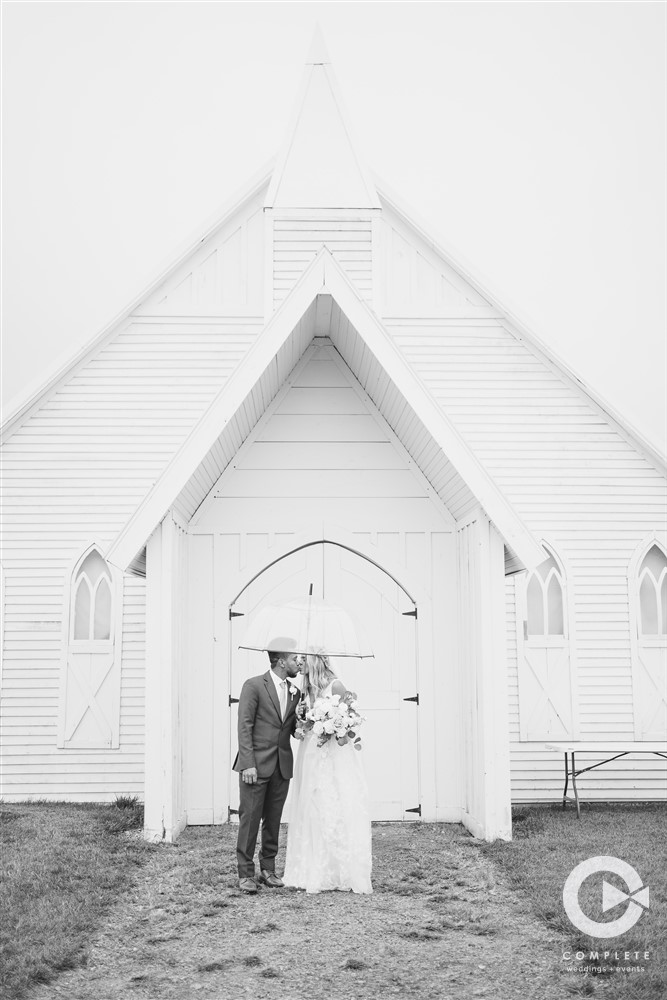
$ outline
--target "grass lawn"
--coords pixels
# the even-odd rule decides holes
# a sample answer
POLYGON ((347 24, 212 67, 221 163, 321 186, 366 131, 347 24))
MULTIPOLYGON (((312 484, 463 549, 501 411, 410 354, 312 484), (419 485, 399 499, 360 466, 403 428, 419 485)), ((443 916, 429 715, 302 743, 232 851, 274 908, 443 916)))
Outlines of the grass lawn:
MULTIPOLYGON (((477 849, 492 860, 510 880, 510 884, 523 895, 541 921, 569 939, 573 960, 564 962, 564 966, 598 965, 588 959, 590 952, 616 952, 598 963, 609 968, 605 974, 572 975, 571 992, 589 995, 600 991, 610 1000, 623 997, 627 1000, 664 1000, 667 996, 667 805, 583 804, 581 821, 577 820, 572 807, 564 812, 560 805, 514 809, 512 842, 477 845, 477 849), (577 931, 570 923, 563 909, 562 892, 565 880, 575 866, 588 858, 609 855, 624 860, 634 867, 650 890, 650 907, 630 931, 620 937, 608 939, 590 937, 577 931), (646 971, 642 973, 624 972, 621 967, 642 966, 646 971), (575 952, 585 952, 586 960, 574 960, 575 952), (647 961, 643 957, 647 951, 651 955, 647 961), (633 956, 625 960, 625 952, 633 956)), ((622 890, 628 889, 614 874, 602 873, 585 880, 579 898, 584 912, 597 921, 616 920, 624 911, 623 904, 602 914, 602 879, 622 890)))
POLYGON ((2 880, 0 888, 0 907, 3 917, 0 929, 1 973, 0 994, 8 1000, 22 997, 31 984, 49 982, 63 970, 85 963, 88 943, 103 921, 109 907, 131 882, 133 872, 154 848, 139 841, 122 838, 117 834, 142 824, 142 808, 133 800, 120 800, 121 806, 86 805, 37 803, 2 807, 0 811, 0 845, 2 853, 2 880))
MULTIPOLYGON (((123 832, 141 824, 140 806, 7 805, 1 808, 3 998, 22 998, 32 986, 40 998, 53 996, 54 986, 82 1000, 124 1000, 128 995, 179 1000, 195 987, 203 999, 248 995, 279 1000, 323 994, 375 1000, 380 994, 424 998, 519 1000, 595 995, 602 1000, 663 1000, 667 995, 667 867, 664 806, 587 805, 580 820, 556 806, 516 808, 513 842, 488 844, 469 838, 460 827, 422 823, 375 825, 373 895, 362 898, 334 892, 312 897, 289 890, 265 891, 249 901, 236 890, 233 826, 189 828, 177 845, 155 847, 123 832), (650 888, 650 909, 622 939, 594 940, 577 933, 562 911, 562 888, 567 875, 581 861, 597 855, 613 855, 630 863, 650 888), (641 965, 645 972, 567 973, 566 968, 596 963, 574 959, 575 952, 619 952, 599 963, 611 968, 641 965), (623 954, 637 951, 643 958, 626 961, 623 954), (572 952, 573 960, 561 961, 564 951, 572 952), (61 983, 40 987, 60 975, 61 983)), ((585 912, 601 920, 617 918, 623 907, 600 914, 602 875, 589 878, 580 895, 585 912)), ((625 888, 612 874, 605 880, 625 888)))

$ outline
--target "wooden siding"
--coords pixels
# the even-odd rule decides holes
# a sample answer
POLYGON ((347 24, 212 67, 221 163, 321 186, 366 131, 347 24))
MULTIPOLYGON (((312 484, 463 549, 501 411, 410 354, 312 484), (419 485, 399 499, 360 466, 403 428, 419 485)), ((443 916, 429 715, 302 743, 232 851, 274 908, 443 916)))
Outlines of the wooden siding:
POLYGON ((327 247, 346 273, 364 299, 371 300, 373 290, 372 271, 372 213, 354 213, 336 212, 332 210, 328 213, 312 213, 301 218, 272 218, 273 253, 273 304, 276 308, 289 293, 309 264, 323 247, 327 247))
POLYGON ((332 342, 408 452, 452 515, 457 520, 464 517, 477 507, 478 501, 419 419, 381 367, 360 336, 334 302, 332 308, 330 331, 332 342))
POLYGON ((261 204, 256 201, 230 219, 216 232, 207 238, 197 250, 157 289, 148 297, 135 312, 140 315, 180 316, 203 315, 216 316, 255 315, 263 313, 264 287, 264 222, 261 204))
POLYGON ((144 580, 128 577, 124 582, 123 625, 121 660, 120 746, 118 750, 56 750, 60 661, 59 642, 63 604, 64 577, 57 573, 47 576, 39 585, 33 576, 14 572, 7 582, 5 616, 7 631, 3 669, 2 699, 3 717, 2 795, 8 802, 32 797, 72 801, 112 801, 118 793, 143 797, 144 749, 144 580), (29 629, 39 623, 42 648, 31 651, 25 640, 18 644, 16 628, 29 629), (30 601, 39 600, 39 605, 29 604, 25 592, 31 594, 30 601))
POLYGON ((123 615, 120 744, 118 751, 57 749, 64 602, 71 565, 93 541, 103 549, 115 537, 257 336, 262 320, 250 318, 210 321, 201 317, 182 319, 135 317, 128 321, 88 364, 55 389, 3 444, 3 519, 2 560, 5 573, 5 619, 2 705, 5 789, 6 797, 47 796, 52 798, 103 800, 123 793, 140 794, 143 789, 143 582, 127 579, 123 615))
POLYGON ((316 303, 313 303, 251 391, 240 409, 235 413, 210 451, 175 502, 174 508, 184 521, 189 521, 234 457, 305 351, 313 336, 316 314, 316 303))
POLYGON ((456 271, 437 255, 429 245, 408 230, 397 216, 385 207, 379 229, 379 291, 377 299, 382 316, 444 316, 465 313, 472 315, 481 312, 496 312, 456 271))
MULTIPOLYGON (((455 281, 461 300, 448 291, 448 302, 419 294, 417 256, 428 260, 428 245, 387 213, 384 222, 399 235, 384 236, 385 282, 394 266, 401 291, 386 292, 384 325, 401 352, 534 534, 552 544, 567 564, 576 670, 576 720, 579 740, 634 740, 636 736, 633 700, 633 656, 631 606, 636 597, 628 569, 639 546, 664 526, 667 518, 667 486, 664 475, 622 427, 536 346, 531 345, 500 315, 483 310, 476 292, 455 281), (433 301, 432 316, 426 316, 423 304, 433 301), (410 314, 411 301, 423 303, 410 314)), ((562 788, 562 761, 538 743, 520 742, 515 630, 523 628, 512 605, 508 610, 513 797, 518 800, 558 798, 562 788)), ((665 764, 658 759, 643 759, 623 760, 586 780, 586 793, 598 798, 665 798, 665 764)), ((508 593, 514 602, 515 585, 508 577, 508 593)))
MULTIPOLYGON (((446 511, 437 504, 432 489, 328 340, 318 338, 286 383, 215 486, 193 522, 199 527, 212 524, 212 507, 234 507, 237 499, 264 522, 267 516, 278 524, 285 515, 292 528, 305 520, 330 520, 354 530, 356 521, 369 498, 382 498, 388 504, 391 497, 409 500, 420 508, 419 525, 429 521, 452 522, 446 511), (262 512, 255 499, 270 496, 271 502, 262 512)), ((374 504, 371 531, 383 518, 374 504)), ((384 519, 391 519, 391 510, 384 510, 384 519)))

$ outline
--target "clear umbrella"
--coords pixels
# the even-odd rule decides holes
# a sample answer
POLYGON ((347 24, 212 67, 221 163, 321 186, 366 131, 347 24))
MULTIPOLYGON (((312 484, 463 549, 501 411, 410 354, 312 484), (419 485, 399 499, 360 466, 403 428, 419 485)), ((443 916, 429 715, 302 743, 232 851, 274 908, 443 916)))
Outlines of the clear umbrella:
POLYGON ((248 627, 239 648, 270 651, 292 651, 298 653, 323 652, 330 656, 366 658, 375 656, 361 627, 344 608, 314 597, 309 596, 262 607, 248 627))

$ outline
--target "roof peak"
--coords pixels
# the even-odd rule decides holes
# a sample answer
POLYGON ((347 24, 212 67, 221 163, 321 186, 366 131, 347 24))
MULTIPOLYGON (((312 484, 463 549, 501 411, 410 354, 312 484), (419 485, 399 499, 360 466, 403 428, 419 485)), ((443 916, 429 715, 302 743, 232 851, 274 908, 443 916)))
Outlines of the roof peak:
POLYGON ((319 26, 314 31, 294 115, 273 175, 265 203, 265 208, 294 209, 367 209, 380 207, 374 184, 357 148, 339 92, 333 69, 319 26))
POLYGON ((308 55, 306 61, 306 65, 318 65, 331 64, 331 60, 325 44, 323 35, 318 22, 315 27, 308 55))

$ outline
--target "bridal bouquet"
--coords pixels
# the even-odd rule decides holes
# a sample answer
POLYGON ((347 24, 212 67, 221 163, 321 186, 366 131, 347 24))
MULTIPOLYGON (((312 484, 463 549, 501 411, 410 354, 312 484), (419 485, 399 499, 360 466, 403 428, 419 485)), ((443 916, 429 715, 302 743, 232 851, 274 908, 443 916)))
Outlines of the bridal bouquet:
POLYGON ((302 740, 306 734, 311 731, 318 737, 317 746, 321 747, 334 738, 340 747, 351 743, 356 750, 361 750, 361 741, 356 731, 365 718, 356 712, 356 695, 352 692, 346 692, 344 696, 334 695, 317 698, 312 707, 308 708, 305 701, 301 702, 297 710, 297 727, 294 738, 302 740))

